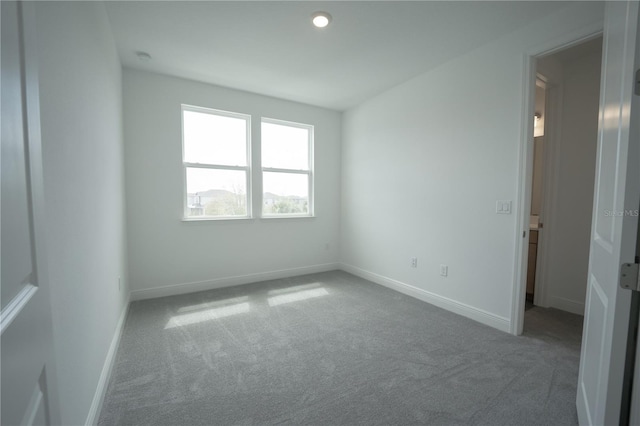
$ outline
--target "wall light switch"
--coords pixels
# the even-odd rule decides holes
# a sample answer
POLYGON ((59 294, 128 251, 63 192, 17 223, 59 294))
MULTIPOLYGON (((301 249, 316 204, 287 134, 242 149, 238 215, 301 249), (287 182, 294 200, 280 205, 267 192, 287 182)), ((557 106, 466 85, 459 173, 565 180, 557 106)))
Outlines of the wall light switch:
POLYGON ((440 264, 440 275, 444 277, 448 276, 448 266, 444 264, 440 264))
POLYGON ((496 213, 499 214, 511 214, 511 200, 497 200, 496 203, 496 213))

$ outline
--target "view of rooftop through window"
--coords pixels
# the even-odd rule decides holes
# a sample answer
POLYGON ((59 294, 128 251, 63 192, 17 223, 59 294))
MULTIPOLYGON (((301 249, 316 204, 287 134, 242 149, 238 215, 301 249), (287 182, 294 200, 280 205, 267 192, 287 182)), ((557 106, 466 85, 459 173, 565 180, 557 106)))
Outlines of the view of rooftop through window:
POLYGON ((198 108, 183 107, 183 159, 185 167, 186 193, 186 217, 246 217, 250 215, 247 208, 249 165, 248 155, 249 127, 250 120, 248 116, 198 108))
MULTIPOLYGON (((251 192, 250 117, 246 115, 193 107, 183 106, 183 162, 185 169, 186 200, 185 217, 251 217, 249 198, 251 192)), ((262 214, 267 216, 296 215, 309 215, 311 211, 311 146, 314 127, 310 126, 267 119, 262 119, 260 140, 262 165, 262 214)))
POLYGON ((262 211, 264 215, 310 215, 310 152, 312 132, 312 127, 308 126, 263 119, 261 127, 261 137, 263 176, 263 200, 262 211))

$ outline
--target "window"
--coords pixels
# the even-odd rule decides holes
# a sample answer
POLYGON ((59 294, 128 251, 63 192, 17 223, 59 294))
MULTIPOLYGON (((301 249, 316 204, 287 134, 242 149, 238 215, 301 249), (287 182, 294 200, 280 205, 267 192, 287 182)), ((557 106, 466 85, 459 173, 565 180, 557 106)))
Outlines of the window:
MULTIPOLYGON (((182 124, 184 183, 184 218, 188 220, 248 218, 254 216, 251 204, 251 116, 243 114, 183 105, 182 110, 182 124)), ((261 217, 307 217, 313 215, 313 148, 314 126, 263 118, 261 122, 261 164, 258 158, 254 159, 254 167, 262 167, 262 174, 255 177, 257 186, 263 188, 261 212, 261 217)), ((260 214, 256 207, 256 216, 260 214)))
POLYGON ((185 185, 184 206, 184 215, 185 219, 235 218, 250 217, 250 116, 241 114, 182 105, 183 159, 185 185))
POLYGON ((313 126, 262 118, 261 126, 262 180, 263 191, 262 208, 262 215, 266 217, 299 216, 313 216, 313 178, 312 174, 313 152, 313 126))

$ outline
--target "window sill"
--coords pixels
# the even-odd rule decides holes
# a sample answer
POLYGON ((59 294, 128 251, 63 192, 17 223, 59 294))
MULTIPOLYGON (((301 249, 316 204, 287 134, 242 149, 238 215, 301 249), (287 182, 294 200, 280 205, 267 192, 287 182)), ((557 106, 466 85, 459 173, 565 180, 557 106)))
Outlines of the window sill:
POLYGON ((258 219, 262 219, 271 220, 274 219, 313 219, 317 216, 313 215, 269 215, 267 216, 263 216, 258 219))
POLYGON ((183 222, 211 222, 244 221, 251 221, 255 219, 265 220, 300 219, 314 219, 317 217, 314 215, 280 215, 276 216, 248 217, 184 217, 180 220, 183 222))
POLYGON ((253 220, 253 217, 183 217, 181 221, 184 222, 203 222, 216 221, 214 222, 223 221, 246 221, 253 220))

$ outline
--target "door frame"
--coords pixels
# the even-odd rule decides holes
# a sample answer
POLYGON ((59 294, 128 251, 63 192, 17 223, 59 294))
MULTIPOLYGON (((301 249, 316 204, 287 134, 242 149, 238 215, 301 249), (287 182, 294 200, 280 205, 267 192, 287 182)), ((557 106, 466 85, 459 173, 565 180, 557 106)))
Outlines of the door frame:
MULTIPOLYGON (((604 20, 582 28, 578 30, 529 49, 522 56, 523 71, 522 72, 523 104, 521 120, 521 133, 518 151, 519 158, 517 166, 516 221, 515 245, 516 249, 511 309, 510 334, 521 335, 523 331, 525 306, 528 259, 529 229, 533 175, 534 140, 533 135, 533 119, 535 111, 535 92, 537 73, 537 57, 554 53, 603 35, 604 20)), ((550 194, 545 194, 545 215, 549 208, 548 201, 554 202, 548 198, 550 194)), ((546 295, 546 283, 541 286, 543 299, 546 295)), ((544 282, 546 271, 543 264, 540 269, 544 282)), ((536 292, 538 291, 537 278, 536 279, 536 292)), ((551 188, 545 186, 545 192, 551 188)), ((551 131, 558 132, 559 128, 551 131)))
POLYGON ((548 296, 547 276, 548 254, 552 239, 554 225, 552 212, 556 204, 557 196, 556 178, 558 174, 559 163, 557 159, 558 145, 561 140, 561 126, 562 84, 536 70, 536 87, 544 87, 545 93, 544 147, 542 173, 543 172, 540 220, 544 225, 542 231, 538 233, 536 268, 534 286, 534 306, 549 307, 548 296), (538 85, 538 81, 542 82, 543 86, 538 85))

